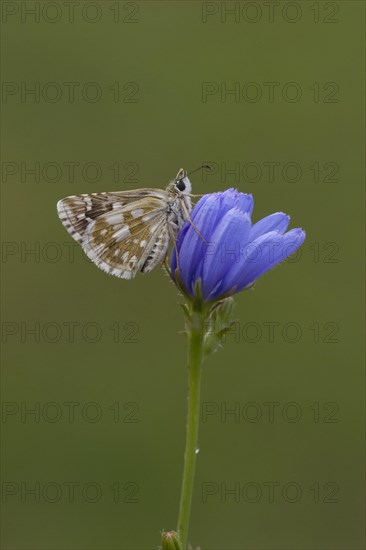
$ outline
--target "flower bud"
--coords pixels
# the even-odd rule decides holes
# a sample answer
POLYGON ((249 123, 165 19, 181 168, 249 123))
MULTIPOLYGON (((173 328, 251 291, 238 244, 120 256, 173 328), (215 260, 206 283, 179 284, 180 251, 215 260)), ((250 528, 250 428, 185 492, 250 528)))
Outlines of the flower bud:
POLYGON ((181 545, 177 534, 174 530, 170 532, 163 532, 162 535, 162 550, 182 550, 182 546, 181 545))

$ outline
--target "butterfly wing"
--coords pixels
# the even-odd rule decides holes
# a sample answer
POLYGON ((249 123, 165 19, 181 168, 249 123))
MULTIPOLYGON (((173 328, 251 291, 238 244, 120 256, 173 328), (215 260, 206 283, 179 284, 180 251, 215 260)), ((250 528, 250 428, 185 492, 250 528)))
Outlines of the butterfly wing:
POLYGON ((151 271, 165 255, 169 242, 169 236, 167 228, 166 192, 154 189, 141 189, 141 190, 116 193, 102 193, 90 195, 82 195, 66 198, 58 203, 58 210, 61 221, 72 237, 80 243, 86 254, 95 264, 106 272, 121 278, 130 279, 134 277, 138 271, 151 271))
POLYGON ((169 231, 165 222, 157 234, 155 242, 148 255, 144 263, 141 268, 142 273, 149 273, 157 265, 163 261, 166 255, 168 249, 170 237, 169 235, 169 231))
POLYGON ((152 196, 164 201, 165 197, 165 192, 157 189, 151 189, 146 188, 136 190, 117 192, 107 192, 87 194, 83 194, 66 197, 57 203, 57 209, 60 220, 69 233, 77 242, 81 243, 89 224, 100 216, 108 212, 122 208, 127 204, 148 196, 152 196))

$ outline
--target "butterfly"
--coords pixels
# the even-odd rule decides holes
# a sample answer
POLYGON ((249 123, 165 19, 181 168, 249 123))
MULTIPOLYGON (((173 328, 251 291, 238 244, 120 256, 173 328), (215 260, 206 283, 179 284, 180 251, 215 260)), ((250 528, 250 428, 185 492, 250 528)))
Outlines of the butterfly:
POLYGON ((64 198, 57 203, 58 216, 69 234, 80 244, 88 258, 104 271, 117 277, 125 279, 132 279, 139 272, 147 273, 163 261, 166 256, 170 240, 174 241, 185 221, 190 219, 189 214, 192 208, 190 195, 192 187, 186 171, 180 168, 175 179, 169 183, 165 190, 161 189, 147 188, 117 192, 106 192, 76 195, 64 198))

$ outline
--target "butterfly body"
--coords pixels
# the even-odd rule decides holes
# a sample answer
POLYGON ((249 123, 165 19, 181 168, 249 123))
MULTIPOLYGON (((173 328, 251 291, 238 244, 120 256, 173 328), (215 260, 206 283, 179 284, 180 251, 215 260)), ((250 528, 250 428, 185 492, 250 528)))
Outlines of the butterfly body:
POLYGON ((174 180, 170 183, 165 190, 149 188, 118 192, 76 195, 60 200, 57 205, 58 214, 62 223, 69 233, 82 247, 87 256, 101 269, 120 278, 131 279, 139 272, 149 272, 165 259, 170 239, 174 239, 187 218, 192 207, 190 199, 191 184, 185 171, 181 169, 174 180))

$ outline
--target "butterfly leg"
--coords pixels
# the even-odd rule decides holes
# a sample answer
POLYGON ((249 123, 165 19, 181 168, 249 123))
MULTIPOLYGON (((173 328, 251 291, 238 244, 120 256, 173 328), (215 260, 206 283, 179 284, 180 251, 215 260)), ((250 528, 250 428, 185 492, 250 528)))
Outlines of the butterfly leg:
MULTIPOLYGON (((180 269, 179 264, 179 258, 176 241, 176 233, 173 228, 172 226, 168 225, 168 232, 170 239, 172 239, 173 244, 175 251, 177 262, 177 269, 180 269)), ((167 250, 164 258, 162 263, 165 270, 170 277, 175 284, 175 280, 169 265, 168 256, 168 250, 167 250)))
POLYGON ((189 210, 187 208, 184 202, 182 200, 182 208, 186 217, 187 221, 191 224, 193 228, 201 239, 207 244, 208 244, 206 240, 202 235, 192 220, 190 216, 189 210))
POLYGON ((179 255, 178 251, 176 238, 176 234, 172 226, 170 225, 169 224, 168 229, 169 235, 172 240, 175 251, 177 263, 177 269, 180 270, 179 259, 179 255))

